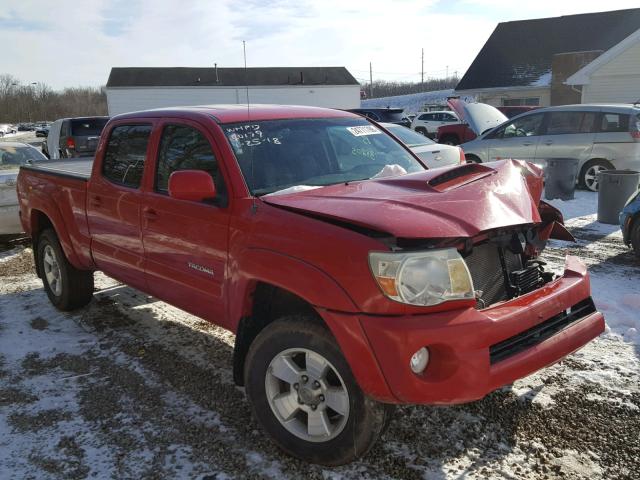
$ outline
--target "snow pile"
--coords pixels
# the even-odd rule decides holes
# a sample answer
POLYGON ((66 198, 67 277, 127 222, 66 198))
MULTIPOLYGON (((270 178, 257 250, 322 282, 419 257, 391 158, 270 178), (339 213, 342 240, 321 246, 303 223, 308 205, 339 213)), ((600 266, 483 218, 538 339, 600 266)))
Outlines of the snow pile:
POLYGON ((439 104, 446 105, 447 98, 455 94, 453 89, 447 89, 445 90, 431 91, 405 95, 385 97, 363 100, 361 104, 363 108, 403 108, 405 114, 412 114, 422 111, 425 104, 439 104))

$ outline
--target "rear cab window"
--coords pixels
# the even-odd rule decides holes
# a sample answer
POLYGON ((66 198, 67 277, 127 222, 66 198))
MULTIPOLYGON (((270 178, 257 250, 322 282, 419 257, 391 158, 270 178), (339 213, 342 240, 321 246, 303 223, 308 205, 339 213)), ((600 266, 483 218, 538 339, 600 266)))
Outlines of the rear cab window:
POLYGON ((138 124, 134 125, 119 125, 113 128, 110 134, 102 165, 102 173, 105 178, 113 183, 132 188, 139 188, 144 170, 147 149, 152 126, 148 124, 138 124))

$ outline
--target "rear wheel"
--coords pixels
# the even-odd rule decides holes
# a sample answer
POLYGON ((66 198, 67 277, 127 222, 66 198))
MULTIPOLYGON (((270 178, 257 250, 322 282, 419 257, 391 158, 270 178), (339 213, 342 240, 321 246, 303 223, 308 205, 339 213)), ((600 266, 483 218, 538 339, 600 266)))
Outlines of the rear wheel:
POLYGON ((57 308, 63 311, 70 311, 84 306, 92 300, 94 283, 93 272, 76 269, 67 259, 61 247, 57 236, 53 230, 47 229, 39 235, 37 246, 37 254, 38 270, 42 278, 45 290, 52 304, 57 308))
POLYGON ((580 171, 579 184, 581 187, 591 191, 598 191, 598 173, 605 170, 613 170, 615 169, 611 163, 605 160, 591 160, 585 164, 580 171))
POLYGON ((333 466, 348 463, 364 455, 369 451, 388 424, 392 408, 366 397, 356 382, 347 363, 330 333, 322 326, 305 316, 284 317, 267 326, 258 336, 251 346, 245 364, 245 380, 246 390, 255 416, 263 428, 284 451, 293 456, 309 462, 333 466))
POLYGON ((476 155, 470 154, 466 154, 465 157, 467 163, 482 163, 482 160, 478 157, 476 155))
POLYGON ((422 127, 416 127, 415 131, 425 136, 428 136, 428 132, 426 128, 422 127))

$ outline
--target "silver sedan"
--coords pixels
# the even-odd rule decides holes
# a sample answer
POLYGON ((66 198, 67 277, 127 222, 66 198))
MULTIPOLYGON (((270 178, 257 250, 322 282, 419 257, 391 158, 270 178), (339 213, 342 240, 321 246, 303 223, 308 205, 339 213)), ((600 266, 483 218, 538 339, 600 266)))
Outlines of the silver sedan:
POLYGON ((16 182, 20 166, 42 161, 47 161, 46 157, 37 149, 29 145, 16 142, 2 142, 0 145, 0 236, 20 234, 23 230, 18 217, 18 203, 16 189, 16 182))
POLYGON ((466 163, 464 153, 460 147, 435 143, 423 135, 403 126, 389 123, 382 123, 380 124, 399 140, 412 150, 430 169, 435 168, 466 163))

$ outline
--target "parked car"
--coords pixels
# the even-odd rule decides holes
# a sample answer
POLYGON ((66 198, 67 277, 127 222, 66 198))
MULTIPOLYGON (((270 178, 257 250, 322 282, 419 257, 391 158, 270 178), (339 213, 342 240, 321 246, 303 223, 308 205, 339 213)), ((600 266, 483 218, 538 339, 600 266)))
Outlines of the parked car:
POLYGON ((623 236, 623 242, 624 244, 632 247, 636 255, 640 260, 640 189, 635 194, 630 197, 620 215, 620 223, 623 236))
POLYGON ((576 257, 568 257, 562 276, 546 270, 537 257, 549 238, 572 238, 562 225, 561 212, 541 201, 542 179, 540 168, 509 159, 485 165, 468 164, 429 170, 403 144, 360 115, 335 110, 305 107, 241 105, 162 109, 118 115, 106 124, 94 159, 22 166, 17 186, 22 224, 32 238, 36 270, 53 305, 64 311, 81 308, 91 301, 96 270, 234 332, 233 376, 244 388, 257 422, 286 453, 311 462, 338 466, 368 453, 388 424, 393 404, 452 404, 477 400, 496 389, 562 359, 604 331, 604 318, 591 299, 587 268, 576 257))
POLYGON ((423 135, 403 126, 385 123, 379 124, 386 129, 393 135, 410 148, 429 168, 436 168, 466 163, 465 156, 462 148, 456 146, 442 145, 434 142, 423 135))
POLYGON ((457 115, 451 111, 435 111, 431 112, 424 112, 418 113, 411 123, 411 128, 417 132, 422 134, 430 138, 434 138, 435 137, 439 127, 446 124, 459 123, 460 121, 457 115))
POLYGON ((16 181, 20 165, 32 164, 47 160, 36 148, 26 144, 15 142, 0 142, 0 236, 4 237, 10 235, 14 235, 23 232, 18 215, 18 202, 16 192, 16 181))
POLYGON ((17 133, 17 129, 14 125, 8 124, 0 124, 0 136, 4 136, 8 134, 12 134, 17 133))
MULTIPOLYGON (((440 126, 437 131, 436 142, 451 145, 459 145, 477 138, 477 133, 469 126, 464 117, 463 109, 459 108, 455 111, 460 119, 460 123, 451 124, 440 126)), ((515 116, 535 109, 540 107, 516 106, 503 106, 501 107, 492 107, 496 110, 493 116, 494 120, 491 125, 496 126, 515 116), (503 113, 500 116, 498 112, 503 113)), ((484 126, 485 130, 491 126, 486 124, 484 126)))
MULTIPOLYGON (((49 126, 40 126, 36 127, 35 132, 36 137, 47 137, 49 133, 49 126)), ((43 149, 46 147, 44 147, 46 143, 47 142, 43 142, 43 149)))
POLYGON ((56 120, 51 126, 46 142, 43 143, 42 148, 43 152, 48 158, 55 159, 88 156, 93 156, 97 147, 98 140, 101 132, 107 122, 109 117, 79 117, 77 118, 68 118, 56 120))
POLYGON ((350 109, 349 112, 355 113, 366 117, 378 122, 382 122, 398 124, 406 127, 410 126, 410 122, 403 116, 404 109, 400 108, 368 108, 350 109))
POLYGON ((482 135, 478 139, 462 144, 468 160, 476 162, 484 162, 504 158, 514 158, 534 162, 543 166, 547 158, 579 158, 578 185, 596 192, 598 188, 597 175, 600 171, 610 169, 640 169, 640 105, 622 104, 601 105, 597 104, 583 104, 543 108, 520 115, 482 135))

